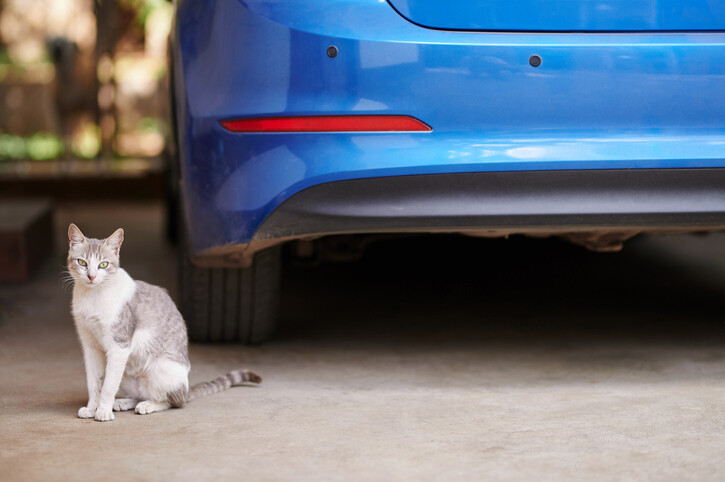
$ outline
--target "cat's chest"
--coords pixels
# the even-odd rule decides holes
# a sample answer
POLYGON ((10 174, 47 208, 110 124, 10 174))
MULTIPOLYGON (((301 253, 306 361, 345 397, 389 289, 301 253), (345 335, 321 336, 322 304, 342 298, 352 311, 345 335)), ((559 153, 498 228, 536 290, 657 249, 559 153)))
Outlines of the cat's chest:
POLYGON ((117 321, 122 310, 131 298, 135 287, 132 283, 118 283, 102 289, 80 290, 74 292, 72 311, 76 324, 81 328, 93 334, 99 340, 105 337, 109 332, 111 328, 117 321))
POLYGON ((77 322, 84 325, 111 324, 117 319, 122 307, 121 300, 111 297, 87 295, 75 297, 73 305, 73 315, 77 322))

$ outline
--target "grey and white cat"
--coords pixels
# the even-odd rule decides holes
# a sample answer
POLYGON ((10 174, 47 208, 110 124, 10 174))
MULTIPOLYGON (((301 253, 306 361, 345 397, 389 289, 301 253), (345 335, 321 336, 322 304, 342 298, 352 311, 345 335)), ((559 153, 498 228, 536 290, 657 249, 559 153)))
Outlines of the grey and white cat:
POLYGON ((139 414, 146 414, 174 407, 181 407, 193 399, 221 391, 245 382, 260 383, 262 378, 247 370, 233 371, 210 382, 204 382, 189 388, 188 375, 190 368, 186 327, 183 318, 165 289, 140 281, 135 281, 119 264, 120 249, 125 236, 121 228, 104 240, 86 238, 74 223, 68 229, 69 249, 67 263, 68 270, 74 281, 72 305, 72 312, 83 351, 89 398, 87 406, 81 408, 78 413, 79 418, 94 418, 99 421, 114 420, 113 412, 134 409, 139 414))

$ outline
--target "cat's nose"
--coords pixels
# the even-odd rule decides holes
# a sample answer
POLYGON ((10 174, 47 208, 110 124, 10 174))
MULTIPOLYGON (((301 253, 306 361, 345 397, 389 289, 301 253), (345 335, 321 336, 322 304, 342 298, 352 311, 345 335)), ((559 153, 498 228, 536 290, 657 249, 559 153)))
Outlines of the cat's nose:
POLYGON ((94 280, 96 276, 89 274, 87 275, 89 280, 92 281, 94 280))

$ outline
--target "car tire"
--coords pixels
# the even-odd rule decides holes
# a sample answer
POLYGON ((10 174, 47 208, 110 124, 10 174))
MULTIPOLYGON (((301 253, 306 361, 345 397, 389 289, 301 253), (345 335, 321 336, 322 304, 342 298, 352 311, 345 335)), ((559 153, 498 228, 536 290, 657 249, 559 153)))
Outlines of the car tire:
POLYGON ((256 253, 251 267, 245 268, 205 268, 192 265, 182 238, 179 267, 180 308, 187 325, 190 340, 197 342, 239 342, 247 344, 258 344, 270 338, 276 330, 278 318, 280 284, 281 250, 279 246, 256 253))

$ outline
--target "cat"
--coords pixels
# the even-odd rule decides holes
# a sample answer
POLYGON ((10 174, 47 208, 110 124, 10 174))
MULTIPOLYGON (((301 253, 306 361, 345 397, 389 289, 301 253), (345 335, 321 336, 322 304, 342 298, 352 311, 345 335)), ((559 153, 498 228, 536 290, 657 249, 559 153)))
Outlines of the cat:
POLYGON ((73 280, 72 312, 83 353, 88 391, 88 404, 77 412, 80 418, 94 418, 99 421, 114 421, 114 412, 134 409, 137 414, 147 414, 171 408, 180 408, 193 399, 222 391, 247 382, 259 384, 262 378, 249 370, 236 370, 214 380, 189 387, 188 375, 190 370, 186 325, 181 315, 165 289, 140 281, 136 281, 119 265, 120 249, 124 239, 124 231, 120 228, 104 240, 86 238, 76 224, 70 224, 68 231, 69 250, 66 266, 73 280))

